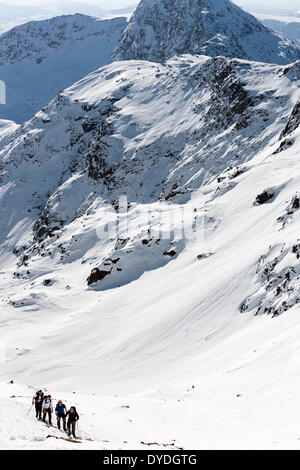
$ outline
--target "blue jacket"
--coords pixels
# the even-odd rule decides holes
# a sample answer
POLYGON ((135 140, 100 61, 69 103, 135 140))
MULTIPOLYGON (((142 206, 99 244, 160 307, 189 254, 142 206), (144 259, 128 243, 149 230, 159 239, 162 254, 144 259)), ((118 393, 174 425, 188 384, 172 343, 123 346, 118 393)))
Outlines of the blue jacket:
POLYGON ((61 416, 64 416, 66 411, 66 407, 63 403, 60 407, 57 403, 55 410, 56 413, 61 416))

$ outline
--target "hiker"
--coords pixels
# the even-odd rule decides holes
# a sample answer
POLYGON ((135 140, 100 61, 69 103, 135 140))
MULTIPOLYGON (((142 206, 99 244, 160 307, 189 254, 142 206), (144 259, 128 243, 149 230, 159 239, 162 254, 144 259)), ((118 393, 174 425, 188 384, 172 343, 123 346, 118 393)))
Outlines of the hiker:
POLYGON ((47 395, 49 396, 45 397, 42 407, 43 411, 43 422, 45 422, 46 415, 48 414, 48 421, 49 425, 52 425, 52 416, 51 416, 53 411, 52 400, 51 395, 47 395))
POLYGON ((66 431, 66 412, 67 410, 65 404, 60 400, 59 400, 56 406, 55 411, 57 419, 57 426, 59 430, 61 426, 60 425, 62 419, 63 425, 63 430, 66 431))
POLYGON ((38 390, 34 396, 33 397, 32 401, 32 405, 35 404, 36 416, 37 419, 41 419, 42 417, 42 407, 44 399, 44 395, 42 391, 43 390, 38 390))
POLYGON ((73 436, 76 440, 76 435, 75 431, 76 423, 79 419, 79 416, 77 412, 75 406, 71 407, 69 411, 67 412, 66 417, 68 417, 67 428, 68 428, 68 432, 69 438, 73 433, 73 436), (72 433, 71 431, 72 428, 72 433))

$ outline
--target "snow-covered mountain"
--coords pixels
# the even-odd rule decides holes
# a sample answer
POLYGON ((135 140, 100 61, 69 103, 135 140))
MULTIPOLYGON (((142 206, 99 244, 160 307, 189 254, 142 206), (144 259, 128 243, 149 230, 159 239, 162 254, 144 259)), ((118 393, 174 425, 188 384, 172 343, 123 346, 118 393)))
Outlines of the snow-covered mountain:
POLYGON ((284 19, 280 20, 281 19, 276 19, 262 18, 260 21, 268 27, 273 29, 273 30, 277 31, 283 35, 288 39, 299 45, 300 45, 300 18, 298 21, 290 19, 285 21, 284 19))
POLYGON ((214 56, 218 55, 278 64, 285 64, 300 59, 300 48, 270 30, 263 25, 254 17, 227 0, 142 0, 133 15, 126 29, 121 42, 115 52, 116 57, 127 60, 138 59, 162 62, 175 55, 187 53, 214 56))
MULTIPOLYGON (((157 201, 187 202, 195 189, 209 183, 227 168, 241 165, 253 158, 259 150, 276 141, 291 113, 298 93, 300 62, 283 68, 229 59, 187 56, 169 61, 166 65, 133 61, 114 63, 89 75, 56 98, 30 121, 18 129, 11 137, 10 142, 1 149, 2 183, 21 178, 18 184, 6 188, 26 196, 25 215, 30 208, 30 219, 35 216, 32 236, 36 240, 47 238, 54 227, 58 231, 77 217, 82 216, 97 200, 115 202, 125 191, 131 203, 150 204, 157 201), (68 194, 77 194, 74 204, 64 200, 68 194), (40 188, 40 180, 46 181, 40 188)), ((2 220, 5 229, 2 240, 7 242, 7 234, 19 220, 8 214, 9 220, 2 220)), ((15 217, 20 217, 16 194, 8 197, 16 203, 15 217)))
POLYGON ((99 67, 111 63, 113 50, 116 58, 127 59, 141 59, 161 61, 180 53, 204 54, 212 56, 220 55, 276 63, 287 63, 300 57, 300 49, 276 35, 261 24, 254 18, 226 0, 219 0, 215 3, 208 0, 190 0, 186 2, 172 2, 168 0, 142 1, 138 7, 128 26, 125 18, 116 18, 105 20, 79 14, 57 17, 47 20, 30 22, 14 28, 0 36, 0 79, 6 82, 7 90, 7 105, 0 105, 0 119, 7 119, 21 123, 30 118, 53 98, 57 93, 99 67))
MULTIPOLYGON (((1 367, 1 380, 46 385, 59 398, 64 390, 71 401, 73 391, 83 417, 80 424, 87 448, 142 447, 151 442, 172 447, 272 447, 297 446, 296 408, 297 398, 300 257, 299 238, 300 131, 299 100, 300 63, 280 66, 222 58, 187 56, 168 61, 165 65, 141 61, 119 62, 100 68, 59 95, 30 121, 5 135, 0 142, 1 180, 0 192, 1 342, 7 358, 1 367), (118 196, 128 194, 128 220, 123 212, 115 216, 111 205, 120 210, 118 196), (285 385, 293 382, 293 390, 279 414, 276 397, 289 393, 285 385), (184 214, 189 214, 184 228, 201 236, 181 237, 184 214), (105 229, 116 219, 122 232, 118 236, 112 228, 105 237, 105 229), (104 431, 96 428, 93 417, 95 412, 102 415, 104 431), (174 230, 167 236, 168 227, 158 225, 172 218, 174 230), (278 428, 266 432, 275 415, 278 428), (123 420, 136 423, 133 435, 123 420), (172 417, 183 418, 174 428, 172 417), (249 408, 253 414, 249 428, 249 408)), ((5 425, 0 436, 1 447, 60 447, 59 435, 30 421, 27 436, 4 417, 5 425)), ((29 389, 12 384, 0 387, 1 404, 9 393, 7 413, 13 417, 26 402, 29 389)))
POLYGON ((99 67, 110 62, 112 53, 121 37, 126 24, 126 18, 118 18, 103 20, 79 14, 56 17, 49 20, 30 22, 14 28, 0 36, 0 79, 6 82, 7 90, 7 104, 0 106, 0 119, 9 119, 19 123, 31 118, 34 114, 49 102, 57 93, 99 67))

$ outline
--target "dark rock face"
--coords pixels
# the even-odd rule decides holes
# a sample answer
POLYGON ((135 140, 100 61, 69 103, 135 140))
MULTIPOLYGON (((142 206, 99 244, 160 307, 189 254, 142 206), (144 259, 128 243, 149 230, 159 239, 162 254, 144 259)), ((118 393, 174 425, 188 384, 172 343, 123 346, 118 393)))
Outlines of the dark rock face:
POLYGON ((207 253, 202 253, 197 256, 197 260, 201 261, 208 258, 214 254, 210 252, 207 253))
POLYGON ((274 155, 280 154, 283 151, 287 149, 293 145, 294 143, 293 139, 284 139, 281 143, 279 147, 273 154, 274 155))
POLYGON ((164 256, 168 256, 172 257, 176 256, 177 252, 174 250, 169 250, 171 251, 167 251, 163 253, 164 256))
POLYGON ((130 23, 125 30, 123 37, 115 52, 116 57, 127 60, 138 59, 162 62, 176 55, 189 54, 197 54, 213 56, 225 56, 281 64, 287 64, 300 58, 300 48, 291 42, 285 41, 262 24, 255 18, 227 0, 142 0, 131 19, 130 23))
POLYGON ((295 196, 292 202, 292 211, 298 210, 300 207, 300 200, 299 196, 295 196))
POLYGON ((36 222, 34 226, 34 240, 40 242, 44 240, 49 237, 53 236, 54 232, 60 230, 63 225, 63 221, 57 219, 53 213, 51 215, 50 208, 46 205, 36 222))
POLYGON ((296 130, 300 125, 300 99, 297 104, 295 106, 292 113, 290 118, 284 130, 281 135, 281 139, 285 137, 289 134, 296 130))
POLYGON ((296 193, 287 207, 284 214, 277 219, 277 223, 278 222, 282 223, 282 228, 284 228, 289 224, 293 222, 296 215, 300 208, 300 198, 298 193, 296 193))
POLYGON ((219 111, 219 118, 222 126, 227 125, 229 126, 236 122, 236 129, 239 130, 247 127, 247 125, 249 118, 248 112, 251 111, 251 106, 255 105, 255 100, 253 96, 251 96, 245 88, 245 84, 241 82, 237 76, 234 62, 229 62, 225 59, 221 58, 214 58, 212 64, 213 71, 212 75, 212 79, 209 84, 212 91, 213 100, 213 104, 207 116, 217 115, 219 111))
POLYGON ((264 192, 260 194, 256 197, 255 204, 261 205, 266 203, 273 199, 275 195, 274 193, 269 193, 266 189, 264 192))
POLYGON ((268 253, 262 256, 258 262, 256 271, 258 285, 255 293, 246 299, 239 308, 241 312, 253 311, 256 315, 261 314, 268 314, 273 316, 277 316, 290 309, 295 305, 300 303, 300 265, 299 261, 300 257, 300 245, 298 242, 289 246, 285 245, 271 246, 268 253))
POLYGON ((91 273, 87 280, 87 282, 89 286, 96 283, 101 281, 111 273, 110 271, 105 271, 97 269, 99 268, 94 268, 91 273))

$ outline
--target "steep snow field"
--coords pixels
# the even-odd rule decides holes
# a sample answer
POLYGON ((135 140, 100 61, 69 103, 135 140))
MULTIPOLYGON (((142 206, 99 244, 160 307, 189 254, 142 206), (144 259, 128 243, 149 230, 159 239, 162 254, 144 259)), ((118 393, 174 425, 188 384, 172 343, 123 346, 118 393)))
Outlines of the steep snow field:
MULTIPOLYGON (((300 165, 299 63, 284 67, 219 58, 185 56, 162 65, 145 62, 116 63, 96 71, 58 96, 37 117, 1 140, 1 185, 0 189, 1 227, 0 261, 2 366, 0 394, 1 412, 0 444, 2 448, 149 448, 143 442, 159 448, 300 448, 299 436, 300 284, 299 199, 300 165), (79 408, 82 444, 73 444, 47 435, 61 437, 57 430, 45 428, 27 413, 34 387, 45 387, 53 396, 79 408), (98 238, 106 222, 112 217, 107 205, 126 192, 129 199, 129 230, 127 236, 98 238), (156 230, 160 213, 172 215, 176 232, 167 240, 156 230), (196 237, 180 240, 184 209, 189 215, 186 230, 196 223, 196 237), (150 208, 153 216, 148 222, 137 217, 138 209, 144 216, 150 208), (100 278, 86 282, 95 269, 100 278)), ((119 215, 122 227, 126 216, 119 215)))
MULTIPOLYGON (((174 440, 179 448, 299 448, 299 360, 300 354, 299 331, 299 307, 295 306, 277 318, 265 315, 254 317, 252 312, 241 315, 238 307, 243 298, 254 289, 253 274, 258 258, 273 244, 299 240, 299 224, 292 224, 281 234, 276 219, 284 210, 287 201, 299 186, 299 172, 295 166, 295 154, 290 150, 277 157, 264 155, 249 167, 248 175, 241 178, 237 187, 210 203, 210 213, 223 219, 221 225, 211 236, 207 236, 204 246, 190 244, 178 258, 167 266, 147 274, 133 283, 116 290, 98 293, 82 290, 76 282, 80 268, 73 263, 63 270, 64 277, 72 280, 72 295, 66 295, 63 287, 34 288, 26 306, 22 307, 3 306, 1 310, 2 339, 8 346, 7 361, 1 368, 2 381, 14 378, 23 383, 46 385, 56 398, 64 397, 70 406, 74 401, 82 415, 80 423, 81 437, 92 439, 81 444, 83 448, 136 448, 141 441, 169 444, 174 440), (252 207, 256 194, 264 188, 274 184, 287 185, 275 202, 265 207, 252 207), (214 251, 214 255, 202 261, 196 260, 196 254, 205 249, 214 251)), ((72 444, 45 437, 57 433, 44 428, 25 416, 33 389, 12 385, 1 387, 2 412, 1 447, 67 448, 72 444), (21 397, 7 400, 13 394, 21 397)))
POLYGON ((1 139, 7 135, 10 135, 12 131, 16 130, 18 128, 17 124, 12 121, 4 120, 0 120, 0 141, 3 140, 1 139))
POLYGON ((0 79, 6 83, 7 91, 7 104, 0 106, 0 119, 8 119, 20 123, 29 119, 44 106, 62 90, 95 69, 110 62, 112 53, 121 37, 126 24, 126 18, 117 18, 102 20, 84 15, 76 14, 57 17, 42 21, 33 21, 16 27, 0 36, 0 79))

